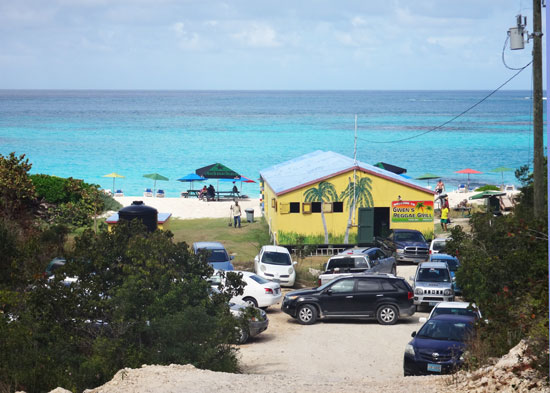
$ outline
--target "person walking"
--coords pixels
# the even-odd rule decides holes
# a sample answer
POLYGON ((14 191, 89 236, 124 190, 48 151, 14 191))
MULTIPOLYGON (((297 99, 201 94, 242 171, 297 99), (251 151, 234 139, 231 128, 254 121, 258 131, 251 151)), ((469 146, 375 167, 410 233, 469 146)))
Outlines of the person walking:
POLYGON ((442 208, 441 211, 441 218, 440 223, 442 228, 445 232, 447 231, 447 227, 449 211, 449 205, 446 203, 444 203, 442 208))
POLYGON ((241 208, 239 205, 237 200, 235 200, 235 203, 230 208, 232 212, 234 220, 234 227, 237 228, 237 224, 240 229, 241 227, 241 208))

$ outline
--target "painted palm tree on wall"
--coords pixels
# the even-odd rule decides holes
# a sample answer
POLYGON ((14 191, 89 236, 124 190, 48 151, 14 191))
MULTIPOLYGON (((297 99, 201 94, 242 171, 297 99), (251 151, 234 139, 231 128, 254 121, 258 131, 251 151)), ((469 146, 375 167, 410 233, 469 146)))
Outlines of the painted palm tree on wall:
POLYGON ((324 211, 324 202, 338 201, 338 195, 333 184, 329 182, 323 181, 319 183, 318 187, 314 187, 309 189, 304 192, 304 197, 306 202, 321 202, 321 214, 323 226, 325 234, 325 244, 328 244, 329 240, 328 237, 328 233, 324 211))
POLYGON ((340 200, 345 201, 349 211, 349 215, 344 240, 346 244, 349 242, 349 233, 352 223, 352 215, 354 216, 357 207, 370 207, 374 205, 371 192, 372 190, 372 180, 368 177, 361 177, 355 185, 351 178, 349 178, 349 183, 345 190, 340 195, 340 200))

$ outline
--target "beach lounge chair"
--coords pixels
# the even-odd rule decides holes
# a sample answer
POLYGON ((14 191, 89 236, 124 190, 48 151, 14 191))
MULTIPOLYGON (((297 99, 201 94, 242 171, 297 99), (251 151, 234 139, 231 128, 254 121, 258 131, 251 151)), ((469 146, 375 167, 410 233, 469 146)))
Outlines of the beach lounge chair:
POLYGON ((465 192, 463 193, 467 192, 467 189, 466 184, 460 184, 458 187, 457 191, 460 192, 465 192))
POLYGON ((157 189, 156 196, 158 198, 163 198, 165 197, 165 193, 164 190, 160 189, 158 191, 157 189))
POLYGON ((502 211, 509 211, 513 209, 514 205, 514 204, 511 198, 507 196, 504 196, 500 197, 500 206, 502 211))
POLYGON ((153 195, 153 193, 151 189, 150 188, 146 188, 144 192, 144 197, 152 197, 153 195))
POLYGON ((124 195, 123 191, 121 189, 117 189, 114 194, 115 197, 123 197, 124 195))

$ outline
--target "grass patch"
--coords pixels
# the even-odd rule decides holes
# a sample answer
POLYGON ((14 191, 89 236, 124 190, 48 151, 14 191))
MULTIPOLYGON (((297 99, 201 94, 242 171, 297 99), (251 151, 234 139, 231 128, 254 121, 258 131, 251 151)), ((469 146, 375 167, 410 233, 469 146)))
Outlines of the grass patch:
POLYGON ((210 219, 211 218, 182 220, 183 219, 170 219, 170 230, 174 235, 174 240, 180 242, 186 242, 190 247, 194 242, 203 241, 219 241, 224 245, 230 255, 236 256, 233 262, 236 268, 246 270, 252 270, 253 266, 253 260, 263 245, 270 244, 270 238, 267 224, 263 217, 250 224, 243 220, 241 228, 235 228, 232 226, 228 226, 228 220, 224 218, 210 219))

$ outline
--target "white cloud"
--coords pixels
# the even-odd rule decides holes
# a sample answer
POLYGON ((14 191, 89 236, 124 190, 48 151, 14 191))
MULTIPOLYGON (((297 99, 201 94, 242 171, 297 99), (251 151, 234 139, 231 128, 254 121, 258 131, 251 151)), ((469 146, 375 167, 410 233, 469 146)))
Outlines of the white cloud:
POLYGON ((351 23, 353 27, 358 27, 363 26, 367 23, 364 18, 360 17, 361 16, 357 16, 353 18, 352 17, 351 23))
POLYGON ((176 34, 177 39, 178 37, 178 43, 181 49, 199 49, 202 47, 199 36, 196 32, 188 32, 185 28, 185 24, 182 22, 177 22, 172 25, 172 29, 176 34))
POLYGON ((252 22, 250 26, 239 32, 232 35, 232 37, 248 47, 267 48, 279 47, 283 44, 278 39, 276 31, 270 26, 264 23, 252 22))

